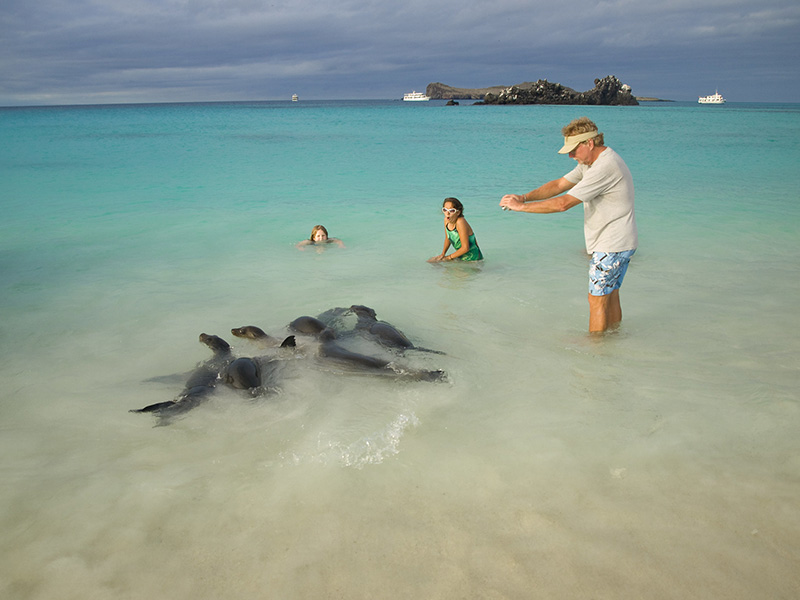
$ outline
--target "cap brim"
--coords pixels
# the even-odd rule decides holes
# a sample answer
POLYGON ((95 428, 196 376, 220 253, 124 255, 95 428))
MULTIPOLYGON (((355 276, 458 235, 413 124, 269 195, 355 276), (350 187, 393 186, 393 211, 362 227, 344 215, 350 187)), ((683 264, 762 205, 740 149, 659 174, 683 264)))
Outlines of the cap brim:
POLYGON ((557 152, 561 154, 568 154, 574 150, 578 145, 599 135, 598 130, 592 130, 590 131, 570 136, 564 138, 564 146, 557 152))
POLYGON ((569 144, 564 144, 564 146, 559 150, 558 151, 559 154, 568 154, 578 146, 581 142, 577 142, 569 144))

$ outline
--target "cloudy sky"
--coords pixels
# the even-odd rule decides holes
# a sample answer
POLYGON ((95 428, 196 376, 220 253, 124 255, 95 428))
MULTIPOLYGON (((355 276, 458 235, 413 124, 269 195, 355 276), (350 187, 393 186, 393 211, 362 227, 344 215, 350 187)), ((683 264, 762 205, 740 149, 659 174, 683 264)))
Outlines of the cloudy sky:
POLYGON ((546 79, 583 91, 593 87, 595 78, 613 75, 632 86, 635 95, 690 101, 718 89, 731 101, 800 101, 800 2, 796 0, 191 0, 1 0, 0 5, 0 107, 13 105, 288 99, 295 92, 303 99, 353 99, 398 98, 411 89, 423 91, 428 83, 437 81, 458 87, 483 87, 546 79))

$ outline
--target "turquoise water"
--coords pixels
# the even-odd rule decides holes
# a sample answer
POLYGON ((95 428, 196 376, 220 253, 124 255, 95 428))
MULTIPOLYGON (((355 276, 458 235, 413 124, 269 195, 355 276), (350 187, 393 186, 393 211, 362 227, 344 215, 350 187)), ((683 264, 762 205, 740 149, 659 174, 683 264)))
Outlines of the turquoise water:
POLYGON ((6 598, 424 597, 527 598, 794 598, 798 589, 800 469, 796 250, 800 234, 800 184, 795 176, 800 105, 658 103, 636 107, 489 107, 356 101, 23 108, 0 110, 0 308, 1 507, 0 592, 6 598), (358 303, 370 306, 419 344, 448 354, 411 353, 399 361, 410 367, 447 370, 447 383, 403 382, 341 372, 300 360, 274 397, 255 402, 227 390, 167 428, 127 410, 173 398, 183 387, 182 375, 209 354, 196 340, 201 331, 224 336, 241 355, 265 351, 229 335, 230 328, 251 323, 279 336, 294 317, 358 303), (496 206, 504 192, 522 193, 573 168, 570 159, 557 154, 561 125, 584 113, 595 120, 634 174, 640 245, 622 289, 622 330, 597 341, 587 336, 586 270, 580 210, 543 216, 504 213, 496 206), (446 195, 460 198, 486 259, 480 269, 426 264, 442 247, 441 201, 446 195), (295 246, 319 222, 347 248, 299 251, 295 246))

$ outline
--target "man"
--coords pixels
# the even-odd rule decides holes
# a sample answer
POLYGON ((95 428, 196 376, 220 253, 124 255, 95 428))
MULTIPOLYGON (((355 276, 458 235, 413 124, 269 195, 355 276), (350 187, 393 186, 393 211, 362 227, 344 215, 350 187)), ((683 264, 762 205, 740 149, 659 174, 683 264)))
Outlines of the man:
POLYGON ((610 148, 604 146, 604 137, 590 119, 583 117, 573 121, 562 129, 565 144, 558 152, 576 160, 579 164, 566 175, 523 195, 510 194, 503 197, 499 205, 505 210, 538 213, 562 212, 582 203, 584 207, 584 232, 587 252, 591 255, 589 278, 590 333, 600 333, 618 325, 622 319, 619 292, 630 259, 639 245, 634 210, 634 189, 631 173, 620 156, 610 148))

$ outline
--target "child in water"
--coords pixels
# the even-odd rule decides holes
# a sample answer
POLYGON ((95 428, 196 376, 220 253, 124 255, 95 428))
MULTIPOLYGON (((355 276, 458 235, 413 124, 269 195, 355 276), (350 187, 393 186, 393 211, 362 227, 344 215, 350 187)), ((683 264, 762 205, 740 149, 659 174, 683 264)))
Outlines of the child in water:
POLYGON ((343 248, 344 244, 340 239, 334 238, 329 238, 327 230, 323 225, 317 225, 312 228, 310 238, 297 243, 297 247, 301 249, 307 245, 313 245, 334 243, 343 248))
POLYGON ((484 259, 477 243, 473 230, 463 215, 463 205, 458 199, 450 197, 444 200, 442 210, 444 214, 445 238, 443 251, 440 255, 430 258, 428 262, 436 262, 456 260, 467 261, 476 261, 484 259), (452 253, 446 256, 447 250, 452 245, 454 249, 452 253))

